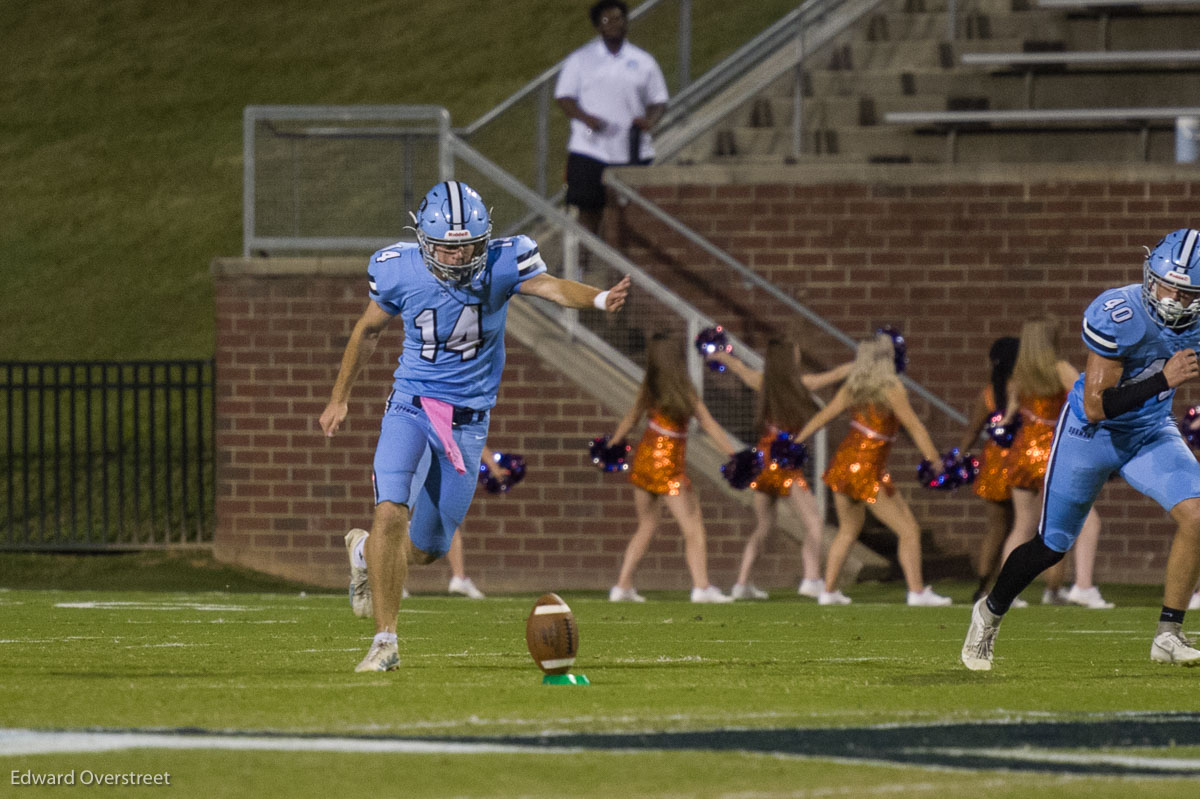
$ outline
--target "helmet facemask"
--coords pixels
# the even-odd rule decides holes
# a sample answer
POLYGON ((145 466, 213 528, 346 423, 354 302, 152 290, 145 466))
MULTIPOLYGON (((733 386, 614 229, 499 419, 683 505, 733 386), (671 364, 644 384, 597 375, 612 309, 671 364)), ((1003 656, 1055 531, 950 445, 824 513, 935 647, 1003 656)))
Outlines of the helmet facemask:
POLYGON ((438 279, 451 285, 462 286, 467 285, 474 281, 486 266, 487 248, 491 230, 490 223, 483 235, 458 238, 448 238, 454 234, 468 231, 448 231, 446 238, 430 236, 418 225, 414 228, 424 262, 432 274, 438 279), (467 249, 467 255, 462 263, 446 263, 437 258, 436 248, 467 249))
POLYGON ((1168 234, 1151 250, 1147 250, 1142 291, 1143 305, 1157 323, 1171 330, 1182 330, 1191 327, 1200 317, 1200 279, 1200 230, 1184 228, 1168 234), (1162 298, 1158 296, 1160 285, 1178 293, 1178 297, 1162 298))
POLYGON ((1200 287, 1178 282, 1171 280, 1171 273, 1161 277, 1157 275, 1148 262, 1144 268, 1144 279, 1142 291, 1143 304, 1156 322, 1171 330, 1183 330, 1193 325, 1200 316, 1200 287), (1159 298, 1156 291, 1159 284, 1181 291, 1182 301, 1173 297, 1167 298, 1159 298))

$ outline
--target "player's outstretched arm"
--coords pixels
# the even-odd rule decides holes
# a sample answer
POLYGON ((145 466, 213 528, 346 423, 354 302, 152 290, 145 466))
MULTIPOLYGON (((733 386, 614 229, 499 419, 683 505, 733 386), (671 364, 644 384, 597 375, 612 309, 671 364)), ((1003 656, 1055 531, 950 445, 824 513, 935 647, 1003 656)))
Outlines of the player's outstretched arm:
POLYGON ((326 437, 333 437, 348 414, 348 400, 354 383, 374 351, 380 336, 393 317, 385 312, 375 302, 369 302, 365 311, 357 321, 345 348, 338 374, 328 403, 318 420, 326 437))
POLYGON ((520 293, 542 298, 568 308, 582 309, 596 307, 611 313, 619 311, 624 304, 629 292, 631 283, 629 276, 625 276, 615 285, 605 292, 585 284, 556 277, 543 273, 520 283, 520 293))

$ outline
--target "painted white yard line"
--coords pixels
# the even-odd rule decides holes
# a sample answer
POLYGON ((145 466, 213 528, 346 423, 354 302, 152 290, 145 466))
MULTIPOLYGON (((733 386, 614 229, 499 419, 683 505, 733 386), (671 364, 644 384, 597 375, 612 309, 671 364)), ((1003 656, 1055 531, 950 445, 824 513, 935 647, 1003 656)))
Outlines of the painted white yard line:
POLYGON ((114 751, 134 749, 296 751, 352 753, 453 754, 575 752, 575 748, 548 749, 543 747, 489 744, 321 737, 294 737, 145 733, 81 732, 51 732, 23 729, 0 730, 0 755, 11 756, 114 751))

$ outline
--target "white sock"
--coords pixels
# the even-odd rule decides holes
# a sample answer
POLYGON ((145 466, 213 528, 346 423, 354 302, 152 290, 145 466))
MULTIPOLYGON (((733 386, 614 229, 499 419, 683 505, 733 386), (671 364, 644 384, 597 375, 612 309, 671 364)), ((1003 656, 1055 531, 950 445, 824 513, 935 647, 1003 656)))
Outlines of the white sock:
POLYGON ((353 564, 355 568, 367 569, 367 565, 365 559, 364 551, 365 543, 370 534, 368 534, 361 539, 354 548, 352 554, 353 564))
POLYGON ((397 644, 397 633, 380 632, 375 635, 373 641, 374 644, 397 644))

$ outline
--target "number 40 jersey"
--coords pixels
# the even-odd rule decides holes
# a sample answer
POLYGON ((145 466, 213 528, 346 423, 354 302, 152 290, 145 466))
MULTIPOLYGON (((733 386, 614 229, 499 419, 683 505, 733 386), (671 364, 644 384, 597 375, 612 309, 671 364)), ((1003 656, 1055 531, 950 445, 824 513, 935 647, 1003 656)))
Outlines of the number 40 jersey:
POLYGON ((404 325, 404 345, 395 374, 394 388, 400 395, 427 396, 459 406, 482 410, 494 407, 505 358, 504 334, 508 301, 523 282, 547 270, 535 242, 525 236, 491 239, 485 268, 471 284, 457 287, 438 280, 426 268, 418 244, 401 242, 380 250, 371 257, 368 269, 371 300, 391 316, 401 315, 404 325))
MULTIPOLYGON (((1123 366, 1120 385, 1145 380, 1162 371, 1167 361, 1178 350, 1200 347, 1200 324, 1178 332, 1168 329, 1152 318, 1142 301, 1142 284, 1133 284, 1104 291, 1086 309, 1083 322, 1082 339, 1089 349, 1103 357, 1121 361, 1123 366)), ((1169 389, 1147 400, 1141 407, 1099 424, 1111 430, 1133 433, 1155 429, 1170 417, 1174 389, 1169 389)), ((1079 421, 1087 423, 1083 403, 1084 374, 1077 380, 1068 398, 1072 412, 1079 421)))

